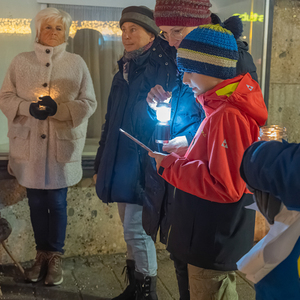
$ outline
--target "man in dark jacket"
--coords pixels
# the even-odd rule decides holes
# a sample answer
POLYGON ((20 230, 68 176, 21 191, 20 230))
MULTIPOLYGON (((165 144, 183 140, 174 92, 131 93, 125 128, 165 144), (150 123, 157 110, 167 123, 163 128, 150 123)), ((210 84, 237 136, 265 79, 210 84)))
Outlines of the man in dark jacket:
MULTIPOLYGON (((173 89, 171 101, 172 109, 170 124, 171 128, 171 139, 168 144, 162 146, 155 143, 155 136, 152 137, 151 149, 156 151, 168 153, 175 152, 179 154, 185 153, 200 124, 205 117, 205 114, 200 104, 195 101, 192 89, 182 83, 182 78, 183 74, 177 71, 177 86, 173 89)), ((177 49, 182 39, 199 25, 211 23, 217 24, 222 22, 217 15, 210 13, 209 9, 210 5, 209 1, 196 1, 192 3, 189 1, 178 1, 170 7, 166 6, 165 1, 161 0, 157 0, 154 14, 156 23, 163 32, 164 37, 168 40, 169 44, 177 49), (192 11, 192 15, 185 18, 181 17, 188 10, 192 11)), ((173 186, 164 181, 157 173, 154 159, 149 159, 146 172, 145 195, 143 213, 143 226, 147 234, 151 235, 155 242, 158 230, 160 228, 160 241, 166 245, 170 228, 172 212, 172 204, 175 190, 173 186)), ((171 253, 171 258, 173 259, 176 272, 181 300, 187 300, 190 298, 189 293, 187 268, 187 264, 171 253)), ((249 72, 253 79, 257 81, 256 69, 251 56, 246 50, 244 42, 241 41, 239 49, 239 60, 237 64, 237 74, 244 74, 249 72)), ((162 101, 169 97, 170 93, 165 91, 160 85, 156 85, 149 93, 147 99, 149 106, 155 108, 157 102, 162 101)), ((155 118, 154 111, 150 108, 150 115, 155 118)))
POLYGON ((159 83, 163 85, 164 89, 172 89, 176 79, 173 63, 174 56, 168 44, 157 36, 158 28, 153 21, 153 11, 143 6, 133 6, 123 9, 120 24, 122 32, 122 41, 125 48, 124 56, 119 62, 119 71, 114 77, 108 101, 106 119, 103 129, 95 162, 96 193, 104 203, 117 202, 120 216, 124 229, 124 238, 127 244, 127 273, 130 283, 123 293, 114 299, 119 300, 157 300, 156 289, 156 277, 157 271, 156 252, 154 242, 145 232, 142 225, 143 185, 144 185, 143 158, 148 153, 118 131, 121 128, 146 143, 150 139, 155 125, 147 113, 147 103, 145 99, 147 94, 152 87, 159 83))

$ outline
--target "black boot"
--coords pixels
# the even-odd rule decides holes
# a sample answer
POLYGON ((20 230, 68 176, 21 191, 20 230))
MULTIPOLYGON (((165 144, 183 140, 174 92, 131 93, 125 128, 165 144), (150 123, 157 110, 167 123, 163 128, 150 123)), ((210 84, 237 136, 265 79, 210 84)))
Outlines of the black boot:
POLYGON ((135 269, 135 261, 133 260, 126 260, 126 265, 123 270, 122 275, 126 269, 126 277, 128 282, 129 280, 129 284, 126 288, 123 293, 116 297, 111 300, 135 300, 136 298, 136 280, 134 275, 135 269))
POLYGON ((156 292, 156 286, 157 276, 152 276, 154 277, 149 276, 145 276, 141 273, 135 271, 135 275, 137 284, 137 291, 136 300, 158 300, 158 298, 156 292))

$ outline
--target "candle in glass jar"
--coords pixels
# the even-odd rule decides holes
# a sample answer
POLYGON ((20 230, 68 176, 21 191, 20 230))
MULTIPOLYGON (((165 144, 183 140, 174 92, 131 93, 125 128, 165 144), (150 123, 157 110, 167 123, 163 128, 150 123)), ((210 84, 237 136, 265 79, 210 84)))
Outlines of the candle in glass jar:
POLYGON ((260 129, 260 135, 258 139, 264 141, 278 140, 277 141, 287 140, 287 132, 286 128, 278 125, 270 125, 268 126, 262 126, 260 129))

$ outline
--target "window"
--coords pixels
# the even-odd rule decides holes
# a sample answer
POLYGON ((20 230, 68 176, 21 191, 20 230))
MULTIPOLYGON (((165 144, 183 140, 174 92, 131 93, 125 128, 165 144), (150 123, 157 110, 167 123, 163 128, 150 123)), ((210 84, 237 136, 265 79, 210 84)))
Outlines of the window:
MULTIPOLYGON (((95 6, 110 3, 106 0, 85 0, 85 6, 79 5, 49 4, 56 1, 31 0, 27 2, 20 1, 19 5, 13 5, 10 0, 0 0, 6 4, 0 14, 0 85, 1 85, 9 65, 12 60, 18 53, 33 50, 34 34, 32 20, 41 7, 41 3, 48 3, 48 7, 53 6, 69 12, 73 19, 73 23, 67 51, 80 54, 86 62, 91 73, 98 102, 98 108, 94 115, 90 118, 87 136, 87 143, 82 157, 92 160, 97 148, 106 111, 106 105, 113 76, 117 70, 117 60, 123 55, 123 48, 121 40, 121 32, 118 28, 119 19, 123 8, 117 6, 140 5, 131 0, 117 0, 110 4, 115 7, 95 6)), ((260 84, 267 102, 269 69, 267 56, 270 45, 269 41, 270 33, 267 29, 271 30, 271 16, 274 4, 272 0, 211 0, 212 6, 211 11, 217 14, 223 21, 232 15, 239 15, 243 21, 244 29, 242 40, 247 41, 256 66, 260 84)), ((0 110, 0 159, 7 160, 8 151, 7 122, 6 118, 0 110)), ((144 5, 154 8, 155 0, 145 0, 144 5)), ((81 4, 81 0, 63 1, 81 4)))
POLYGON ((50 4, 49 6, 64 10, 70 14, 73 20, 70 32, 70 36, 68 42, 67 51, 78 54, 84 59, 88 67, 93 80, 94 88, 98 104, 97 110, 89 120, 86 144, 83 155, 84 158, 94 158, 95 154, 97 150, 100 137, 102 124, 105 122, 105 115, 107 107, 107 102, 113 77, 118 70, 117 61, 122 57, 124 50, 121 38, 121 31, 119 27, 119 21, 121 16, 122 8, 108 7, 100 7, 72 5, 66 5, 50 4))
MULTIPOLYGON (((71 15, 73 20, 70 32, 70 37, 68 41, 67 51, 81 55, 86 62, 90 71, 92 77, 98 104, 97 110, 89 120, 86 144, 83 154, 83 159, 94 159, 97 150, 101 132, 101 127, 105 120, 106 106, 112 80, 114 75, 118 69, 117 61, 122 57, 124 50, 121 39, 121 31, 119 28, 119 21, 121 14, 123 8, 111 7, 68 5, 58 5, 51 4, 47 5, 67 11, 71 15)), ((32 51, 35 37, 32 19, 38 11, 38 9, 30 17, 20 18, 0 18, 0 40, 2 45, 7 45, 0 50, 2 59, 0 63, 0 85, 12 60, 19 52, 32 51)), ((7 119, 0 110, 0 156, 2 160, 7 160, 9 148, 7 134, 7 119)))

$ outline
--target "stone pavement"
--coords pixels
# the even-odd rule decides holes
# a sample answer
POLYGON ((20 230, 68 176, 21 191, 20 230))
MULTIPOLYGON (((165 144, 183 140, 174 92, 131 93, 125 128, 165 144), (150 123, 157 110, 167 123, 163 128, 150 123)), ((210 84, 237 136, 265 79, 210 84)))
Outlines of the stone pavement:
MULTIPOLYGON (((45 287, 42 282, 31 284, 25 283, 22 278, 18 269, 11 265, 1 266, 0 283, 3 295, 0 299, 19 300, 47 300, 51 299, 56 300, 108 300, 120 294, 125 286, 123 270, 125 259, 125 254, 113 254, 109 255, 104 255, 85 257, 66 258, 63 263, 64 273, 64 281, 62 285, 55 287, 45 287)), ((166 250, 158 250, 158 284, 157 291, 159 300, 178 300, 179 298, 176 279, 173 265, 166 250)), ((240 300, 255 300, 255 292, 252 285, 239 274, 238 275, 237 288, 240 300)), ((24 263, 23 266, 28 267, 31 263, 24 263)))

